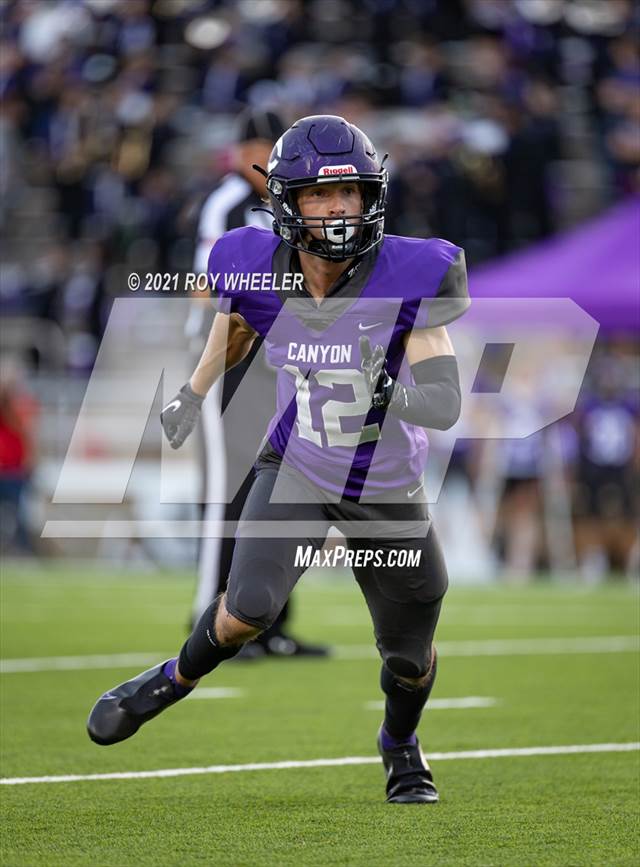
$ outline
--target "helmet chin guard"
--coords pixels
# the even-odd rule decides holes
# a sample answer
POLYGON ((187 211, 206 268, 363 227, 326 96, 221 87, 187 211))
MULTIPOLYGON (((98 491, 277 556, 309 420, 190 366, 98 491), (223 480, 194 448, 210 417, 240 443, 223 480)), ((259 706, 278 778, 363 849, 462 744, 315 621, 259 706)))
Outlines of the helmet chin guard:
POLYGON ((332 261, 339 262, 362 254, 381 243, 383 237, 384 217, 388 175, 367 136, 357 127, 338 116, 320 115, 302 118, 283 134, 274 147, 268 163, 267 188, 274 219, 273 230, 289 247, 332 261), (354 182, 361 187, 363 204, 362 212, 341 217, 302 217, 297 206, 297 192, 307 185, 354 182), (321 237, 312 236, 308 229, 320 230, 321 237))

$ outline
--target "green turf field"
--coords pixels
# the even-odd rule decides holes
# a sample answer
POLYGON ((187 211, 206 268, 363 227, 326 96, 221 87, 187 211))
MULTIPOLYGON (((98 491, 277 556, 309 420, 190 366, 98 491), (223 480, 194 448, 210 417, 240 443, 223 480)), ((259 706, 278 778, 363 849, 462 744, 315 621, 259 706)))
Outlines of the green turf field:
MULTIPOLYGON (((637 751, 490 758, 444 757, 432 763, 442 802, 434 806, 385 805, 382 767, 377 763, 307 768, 271 769, 158 778, 33 783, 2 786, 2 865, 214 865, 218 867, 293 865, 633 865, 640 863, 638 816, 639 768, 637 751)), ((342 655, 330 661, 273 661, 228 664, 201 685, 238 690, 229 697, 184 700, 123 744, 103 749, 89 742, 83 726, 96 696, 147 666, 75 658, 123 653, 169 654, 182 644, 192 585, 187 575, 152 576, 57 567, 19 566, 4 569, 2 600, 2 775, 3 779, 374 756, 379 719, 378 662, 369 652, 371 633, 364 604, 347 578, 307 576, 296 598, 295 630, 306 638, 332 642, 342 655), (11 659, 72 657, 72 661, 43 659, 24 672, 11 659), (62 670, 42 670, 52 664, 68 666, 62 670)), ((627 584, 590 589, 546 583, 525 588, 451 589, 440 626, 440 674, 432 699, 485 699, 486 707, 441 707, 426 711, 419 731, 426 753, 461 753, 490 749, 638 742, 639 667, 630 637, 638 633, 638 598, 627 584), (552 653, 542 653, 545 638, 556 639, 552 653)))

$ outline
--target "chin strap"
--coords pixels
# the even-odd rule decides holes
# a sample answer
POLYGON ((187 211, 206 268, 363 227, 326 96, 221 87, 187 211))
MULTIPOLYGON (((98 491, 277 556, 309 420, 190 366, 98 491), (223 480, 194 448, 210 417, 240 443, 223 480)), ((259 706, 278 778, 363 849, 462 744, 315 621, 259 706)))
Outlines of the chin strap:
POLYGON ((275 216, 272 210, 262 207, 252 207, 251 210, 252 213, 259 212, 263 212, 269 214, 271 217, 275 219, 275 216))

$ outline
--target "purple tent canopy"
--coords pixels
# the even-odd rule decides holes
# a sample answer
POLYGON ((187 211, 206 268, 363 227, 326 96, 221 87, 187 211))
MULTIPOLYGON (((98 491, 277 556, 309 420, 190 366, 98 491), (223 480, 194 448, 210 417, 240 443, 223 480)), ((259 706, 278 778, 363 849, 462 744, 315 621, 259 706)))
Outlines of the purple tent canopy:
POLYGON ((640 331, 640 197, 635 196, 617 205, 598 217, 566 233, 490 263, 474 268, 470 274, 470 293, 472 298, 495 298, 570 297, 600 323, 601 330, 608 333, 640 331))

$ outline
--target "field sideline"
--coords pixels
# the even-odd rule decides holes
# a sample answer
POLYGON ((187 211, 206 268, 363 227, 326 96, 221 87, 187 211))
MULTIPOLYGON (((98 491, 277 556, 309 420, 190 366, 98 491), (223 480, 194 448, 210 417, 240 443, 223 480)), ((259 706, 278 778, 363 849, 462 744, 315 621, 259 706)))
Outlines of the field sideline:
POLYGON ((191 577, 171 572, 156 576, 60 565, 41 567, 18 564, 4 569, 2 592, 2 867, 13 865, 290 865, 635 865, 640 859, 638 828, 639 737, 638 589, 616 583, 595 590, 547 582, 524 588, 451 589, 439 629, 441 667, 432 707, 424 717, 419 731, 441 792, 442 802, 434 807, 385 805, 382 767, 375 757, 375 735, 381 718, 378 670, 366 608, 354 584, 340 574, 325 580, 310 572, 296 594, 295 632, 308 638, 332 643, 339 652, 330 661, 230 663, 205 681, 201 700, 189 698, 121 745, 102 749, 90 743, 83 728, 88 710, 98 694, 182 643, 190 601, 191 577))

